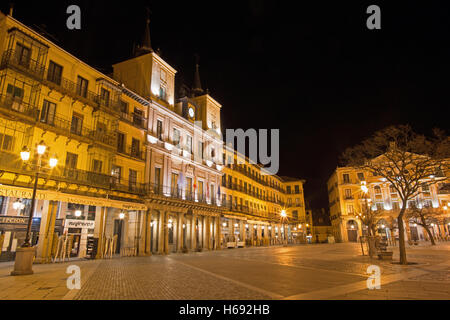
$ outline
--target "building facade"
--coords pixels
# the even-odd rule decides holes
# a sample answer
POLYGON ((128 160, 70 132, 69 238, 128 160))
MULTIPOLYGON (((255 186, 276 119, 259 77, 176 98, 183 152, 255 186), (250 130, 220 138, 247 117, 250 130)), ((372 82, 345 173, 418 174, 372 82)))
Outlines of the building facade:
MULTIPOLYGON (((367 198, 372 210, 383 210, 386 214, 380 216, 377 231, 389 238, 398 238, 398 231, 392 224, 392 218, 402 205, 398 193, 384 178, 375 176, 366 171, 350 167, 338 167, 332 174, 327 183, 330 211, 330 217, 332 224, 333 234, 337 242, 356 242, 361 235, 366 235, 367 231, 357 216, 362 213, 362 203, 366 201, 361 188, 362 183, 368 187, 367 198)), ((413 201, 441 210, 445 216, 450 204, 450 195, 448 184, 441 182, 421 187, 421 191, 413 201)), ((428 240, 427 232, 421 226, 408 221, 405 225, 407 239, 411 241, 418 240, 428 240)), ((450 220, 445 219, 438 223, 432 225, 432 232, 438 238, 448 238, 450 220)))
MULTIPOLYGON (((230 152, 223 144, 220 114, 223 106, 202 89, 197 64, 193 91, 175 97, 175 69, 152 50, 148 20, 143 40, 132 58, 115 64, 111 75, 106 75, 86 64, 12 17, 0 14, 0 159, 0 260, 14 259, 15 249, 23 243, 35 185, 37 198, 32 225, 32 244, 37 246, 36 262, 49 262, 65 247, 70 257, 99 258, 114 254, 149 255, 225 248, 229 242, 243 240, 245 245, 265 245, 281 243, 280 239, 295 239, 297 225, 304 222, 303 180, 284 181, 281 177, 264 175, 262 166, 223 165, 230 152), (29 151, 30 158, 27 162, 20 158, 23 151, 29 151), (287 220, 277 224, 284 209, 287 213, 287 220), (37 147, 46 146, 44 154, 38 155, 37 147), (53 159, 58 159, 57 165, 50 166, 53 159)), ((231 151, 234 160, 237 152, 231 151)))

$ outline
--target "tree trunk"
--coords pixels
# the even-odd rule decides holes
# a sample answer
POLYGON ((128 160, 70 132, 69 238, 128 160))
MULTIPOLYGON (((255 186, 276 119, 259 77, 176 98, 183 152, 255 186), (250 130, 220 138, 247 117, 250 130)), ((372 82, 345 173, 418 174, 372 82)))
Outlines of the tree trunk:
POLYGON ((433 235, 429 229, 430 228, 426 225, 423 225, 423 226, 427 233, 430 238, 430 240, 432 245, 436 245, 433 235))
POLYGON ((404 226, 403 219, 404 211, 402 207, 402 210, 399 215, 397 219, 398 224, 399 236, 399 250, 400 260, 400 264, 405 265, 407 264, 407 259, 406 254, 404 226))

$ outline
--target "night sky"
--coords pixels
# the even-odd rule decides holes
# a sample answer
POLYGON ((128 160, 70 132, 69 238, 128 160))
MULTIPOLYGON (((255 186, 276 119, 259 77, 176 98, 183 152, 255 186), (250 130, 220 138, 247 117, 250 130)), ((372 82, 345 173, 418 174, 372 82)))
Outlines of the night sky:
MULTIPOLYGON (((116 1, 74 1, 15 1, 14 17, 27 25, 45 25, 45 29, 57 39, 56 43, 84 61, 106 73, 112 72, 111 64, 131 57, 133 44, 141 41, 145 23, 145 7, 150 5, 152 47, 161 49, 163 58, 177 70, 177 84, 193 85, 194 53, 199 53, 202 84, 222 106, 222 127, 227 128, 278 128, 281 135, 281 164, 279 174, 307 179, 305 194, 313 208, 328 207, 326 181, 336 167, 339 155, 348 147, 357 143, 377 130, 393 124, 411 124, 416 131, 428 134, 433 127, 449 128, 450 117, 446 113, 449 105, 450 67, 450 11, 445 1, 408 2, 352 1, 313 1, 293 7, 294 1, 116 1), (69 31, 66 27, 66 7, 71 4, 80 5, 82 12, 82 31, 69 31), (367 6, 377 4, 381 9, 382 30, 368 30, 366 26, 367 6)), ((8 4, 6 0, 1 6, 2 13, 8 12, 8 4)))

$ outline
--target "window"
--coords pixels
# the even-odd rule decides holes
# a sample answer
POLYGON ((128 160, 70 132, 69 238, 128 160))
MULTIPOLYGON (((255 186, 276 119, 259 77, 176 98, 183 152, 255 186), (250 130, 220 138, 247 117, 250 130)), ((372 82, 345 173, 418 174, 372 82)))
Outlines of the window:
POLYGON ((195 200, 193 199, 192 188, 192 178, 188 177, 186 179, 186 196, 187 200, 195 200))
POLYGON ((132 156, 134 157, 141 158, 140 153, 140 141, 138 139, 132 138, 131 153, 132 156))
POLYGON ((109 106, 110 100, 110 91, 104 88, 101 88, 101 92, 100 96, 102 101, 105 106, 109 106))
POLYGON ((102 161, 95 159, 93 161, 93 166, 92 171, 98 173, 102 173, 102 161))
POLYGON ((291 186, 287 186, 286 191, 287 189, 287 194, 291 194, 291 186))
POLYGON ((357 173, 358 178, 360 181, 364 181, 365 180, 364 177, 364 173, 357 173))
POLYGON ((171 192, 173 196, 178 196, 178 185, 177 187, 178 181, 178 174, 176 173, 172 173, 171 176, 171 192))
POLYGON ((382 192, 380 186, 379 187, 378 185, 374 187, 375 194, 380 195, 381 195, 382 192))
POLYGON ((347 212, 348 214, 352 214, 354 213, 354 209, 353 205, 349 204, 347 206, 347 212))
POLYGON ((343 179, 344 183, 350 183, 350 179, 349 174, 343 174, 343 179))
POLYGON ((66 160, 66 164, 65 162, 66 167, 74 169, 76 169, 77 165, 77 162, 78 156, 79 155, 68 152, 67 151, 66 160))
POLYGON ((0 133, 0 146, 2 150, 8 151, 12 151, 13 149, 13 137, 9 135, 3 134, 0 133))
POLYGON ((383 203, 378 202, 377 204, 376 202, 376 210, 379 210, 380 211, 384 209, 384 207, 383 203))
POLYGON ((162 126, 163 124, 161 120, 157 120, 157 137, 159 140, 163 140, 162 135, 162 126))
POLYGON ((296 206, 301 206, 301 202, 300 198, 296 198, 295 200, 296 206))
POLYGON ((128 103, 122 100, 120 100, 119 105, 120 105, 120 109, 121 113, 127 115, 128 113, 128 103))
POLYGON ((155 178, 154 182, 156 186, 160 186, 161 176, 161 168, 155 168, 155 178))
POLYGON ((300 194, 300 190, 299 185, 295 185, 295 194, 300 194))
POLYGON ((81 135, 82 132, 83 116, 76 113, 73 113, 71 125, 71 132, 78 135, 81 135))
POLYGON ((130 191, 134 191, 136 190, 137 178, 137 171, 130 169, 129 170, 129 189, 130 191))
POLYGON ((296 210, 295 209, 292 213, 294 219, 298 219, 298 211, 296 210))
POLYGON ((20 65, 28 67, 29 65, 30 60, 31 56, 31 49, 23 45, 24 44, 17 43, 16 46, 16 51, 15 53, 17 61, 20 65))
POLYGON ((198 155, 202 160, 204 157, 204 143, 200 141, 198 143, 198 155))
POLYGON ((52 103, 46 100, 44 100, 44 101, 40 116, 40 122, 46 123, 52 125, 54 124, 55 113, 56 109, 56 104, 54 103, 52 103))
POLYGON ((393 185, 390 185, 389 189, 390 187, 390 193, 394 194, 397 193, 397 192, 393 185))
POLYGON ((59 65, 52 61, 50 61, 47 76, 47 80, 57 84, 60 85, 62 76, 63 67, 59 65))
POLYGON ((117 148, 118 152, 123 153, 125 152, 125 135, 123 133, 119 132, 117 132, 117 148))
POLYGON ((173 142, 175 146, 179 147, 180 141, 180 131, 178 129, 174 128, 173 131, 173 142))
POLYGON ((345 189, 345 198, 347 199, 351 199, 352 197, 352 190, 350 189, 345 189))
POLYGON ((7 96, 13 97, 13 98, 22 100, 24 96, 24 90, 21 88, 14 86, 10 84, 8 84, 7 89, 7 96))
POLYGON ((213 146, 211 149, 211 158, 214 159, 215 157, 215 149, 213 146))
POLYGON ((161 86, 160 89, 160 93, 159 97, 163 100, 166 100, 167 89, 163 86, 161 86))
POLYGON ((114 165, 112 169, 112 174, 114 183, 118 183, 119 184, 121 180, 122 172, 122 168, 120 166, 116 166, 114 165))
POLYGON ((133 118, 133 124, 134 124, 140 127, 144 127, 144 123, 143 118, 144 120, 144 114, 142 110, 138 108, 135 107, 134 109, 133 118))
POLYGON ((187 136, 187 142, 186 146, 187 150, 191 155, 192 153, 192 138, 191 136, 187 136))
POLYGON ((204 185, 203 181, 199 181, 199 188, 198 190, 199 200, 203 201, 205 199, 204 192, 204 185))
POLYGON ((422 186, 422 191, 425 192, 429 193, 430 191, 429 185, 425 183, 422 183, 421 188, 422 186))
POLYGON ((88 80, 87 80, 80 76, 78 76, 77 79, 77 89, 76 87, 77 93, 78 95, 83 97, 85 98, 87 97, 88 89, 88 80))

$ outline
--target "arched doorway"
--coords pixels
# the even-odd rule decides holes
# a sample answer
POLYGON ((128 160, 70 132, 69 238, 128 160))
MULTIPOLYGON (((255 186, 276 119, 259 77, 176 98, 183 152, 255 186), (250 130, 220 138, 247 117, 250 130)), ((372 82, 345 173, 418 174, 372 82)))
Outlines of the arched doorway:
POLYGON ((357 242, 358 234, 358 225, 356 221, 354 220, 349 220, 347 223, 347 231, 348 241, 351 242, 357 242))

